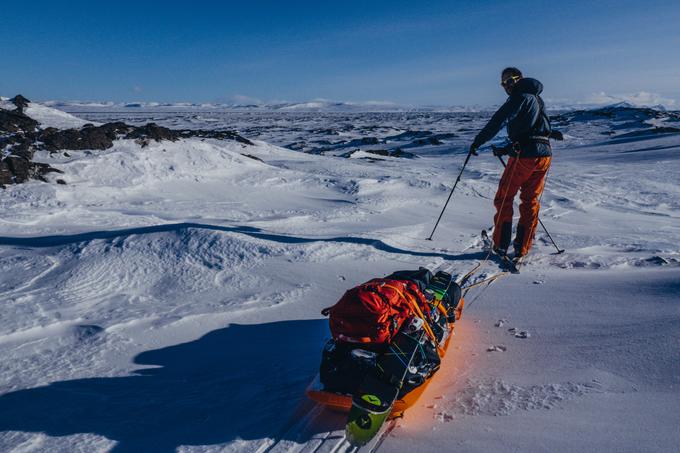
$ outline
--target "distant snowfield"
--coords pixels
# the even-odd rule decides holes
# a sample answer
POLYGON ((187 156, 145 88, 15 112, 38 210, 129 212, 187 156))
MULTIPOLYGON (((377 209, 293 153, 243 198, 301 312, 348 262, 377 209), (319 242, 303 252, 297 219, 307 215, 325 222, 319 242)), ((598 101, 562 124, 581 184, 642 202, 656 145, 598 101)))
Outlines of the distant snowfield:
MULTIPOLYGON (((467 129, 447 151, 422 149, 421 159, 353 159, 296 152, 257 140, 255 146, 206 140, 153 143, 143 149, 133 141, 118 141, 111 150, 38 156, 65 173, 49 175, 68 184, 32 182, 0 190, 0 355, 0 451, 306 451, 330 449, 343 418, 308 407, 303 391, 316 373, 328 328, 318 312, 336 301, 348 287, 398 269, 445 266, 461 274, 481 259, 479 230, 490 227, 500 164, 488 153, 473 159, 432 243, 426 240, 464 158, 463 144, 482 123, 465 119, 467 129), (291 423, 298 416, 310 423, 291 423)), ((380 451, 673 452, 680 443, 680 185, 680 134, 624 135, 640 129, 640 123, 620 127, 603 118, 562 124, 568 140, 558 145, 543 201, 542 219, 565 253, 557 256, 541 230, 523 273, 500 280, 484 291, 472 292, 449 353, 434 382, 382 445, 380 451), (515 338, 510 328, 529 332, 529 338, 515 338), (602 135, 613 128, 623 137, 602 135)), ((76 127, 89 122, 34 103, 26 110, 46 127, 76 127)), ((150 115, 161 124, 184 122, 209 127, 227 122, 230 117, 150 115)), ((270 136, 282 144, 294 142, 302 132, 279 113, 271 119, 279 129, 270 136)), ((461 126, 421 117, 418 122, 440 131, 461 126)), ((309 129, 334 128, 332 117, 310 118, 309 129)), ((389 135, 406 129, 402 122, 374 124, 389 135)), ((480 278, 495 271, 491 262, 480 278)), ((361 152, 352 157, 380 157, 361 152)), ((374 115, 356 121, 375 121, 374 115)))

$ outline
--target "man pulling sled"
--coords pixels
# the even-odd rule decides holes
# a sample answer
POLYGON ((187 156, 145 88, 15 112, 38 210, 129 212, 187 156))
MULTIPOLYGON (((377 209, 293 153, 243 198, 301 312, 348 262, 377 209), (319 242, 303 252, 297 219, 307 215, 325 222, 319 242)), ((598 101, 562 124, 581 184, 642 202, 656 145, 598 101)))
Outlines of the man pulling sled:
POLYGON ((513 204, 516 193, 520 191, 520 216, 513 242, 514 254, 512 260, 518 264, 530 250, 539 220, 540 198, 544 188, 546 176, 550 167, 552 156, 549 138, 562 139, 562 134, 552 130, 549 118, 545 112, 545 105, 540 95, 544 87, 537 79, 523 77, 519 69, 510 67, 503 70, 501 76, 501 85, 509 96, 505 103, 497 110, 483 129, 478 133, 471 146, 470 154, 477 155, 477 149, 490 140, 499 132, 503 125, 507 123, 507 131, 510 142, 505 148, 494 148, 494 154, 503 161, 501 156, 508 155, 509 159, 500 181, 494 200, 496 211, 494 218, 493 251, 502 257, 507 255, 511 240, 512 232, 513 204))

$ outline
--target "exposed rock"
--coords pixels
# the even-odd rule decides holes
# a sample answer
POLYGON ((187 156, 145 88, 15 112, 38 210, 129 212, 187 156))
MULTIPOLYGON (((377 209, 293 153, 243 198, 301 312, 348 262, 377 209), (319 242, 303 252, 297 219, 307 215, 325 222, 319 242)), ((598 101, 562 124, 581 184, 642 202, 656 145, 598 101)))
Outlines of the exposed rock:
POLYGON ((422 139, 433 135, 433 132, 429 131, 415 131, 409 130, 402 133, 395 135, 386 137, 386 140, 396 140, 394 141, 403 140, 422 139))
POLYGON ((151 140, 158 142, 163 141, 161 140, 176 141, 179 137, 180 131, 175 131, 158 125, 154 123, 145 124, 147 125, 132 128, 124 138, 131 139, 142 140, 147 142, 151 140))
POLYGON ((107 149, 113 146, 113 142, 121 132, 126 132, 127 126, 123 123, 109 123, 99 127, 93 126, 76 129, 59 130, 54 128, 48 128, 42 131, 40 135, 40 140, 43 144, 43 149, 54 152, 60 150, 84 150, 88 149, 101 150, 107 149))
POLYGON ((168 129, 172 132, 177 132, 177 138, 190 138, 195 137, 219 140, 232 140, 245 145, 254 145, 254 143, 246 138, 233 131, 219 130, 205 130, 201 129, 193 130, 180 130, 168 129))
POLYGON ((244 153, 240 153, 245 157, 249 157, 248 158, 262 162, 265 162, 260 158, 251 154, 244 153))
POLYGON ((44 175, 53 172, 62 173, 61 171, 43 163, 36 163, 22 157, 10 155, 0 161, 0 186, 25 182, 30 179, 36 179, 46 181, 44 175))
POLYGON ((364 150, 364 152, 377 155, 384 156, 391 156, 391 155, 390 151, 386 150, 364 150))
POLYGON ((305 141, 297 141, 299 142, 294 142, 285 146, 285 148, 297 151, 300 151, 304 149, 307 145, 305 141))
POLYGON ((23 114, 25 108, 29 105, 30 102, 31 101, 19 94, 14 97, 15 98, 10 99, 11 102, 15 104, 17 108, 16 111, 21 114, 23 114))
POLYGON ((405 151, 404 151, 400 148, 398 148, 390 154, 393 157, 404 158, 411 159, 419 157, 415 154, 405 151))
POLYGON ((667 126, 662 127, 654 127, 649 129, 636 131, 631 132, 619 135, 613 138, 617 139, 622 138, 639 137, 643 137, 658 134, 675 134, 680 133, 680 128, 667 126))
POLYGON ((11 111, 0 109, 0 134, 3 134, 7 132, 34 132, 38 127, 38 122, 27 116, 17 110, 11 111))
POLYGON ((662 257, 656 255, 651 257, 644 260, 645 263, 655 265, 666 265, 670 262, 662 257))
POLYGON ((363 138, 354 139, 347 142, 341 145, 340 147, 352 147, 361 146, 376 145, 381 143, 381 140, 376 137, 361 137, 363 138))
POLYGON ((435 137, 429 137, 425 139, 418 139, 411 143, 414 145, 420 146, 431 145, 439 145, 443 144, 443 142, 435 137))
POLYGON ((652 119, 666 119, 675 121, 680 120, 680 113, 676 112, 668 112, 646 107, 635 107, 629 104, 623 103, 596 109, 588 110, 577 110, 550 117, 552 122, 556 124, 561 123, 586 122, 598 119, 609 119, 613 121, 646 121, 652 119))
POLYGON ((102 334, 105 330, 104 328, 98 325, 76 325, 72 330, 72 334, 75 340, 79 342, 91 341, 102 334))
POLYGON ((254 145, 251 141, 232 131, 192 130, 177 130, 164 127, 151 123, 141 126, 133 126, 120 122, 107 123, 100 126, 87 124, 78 129, 58 129, 50 127, 41 130, 38 122, 23 113, 30 101, 21 95, 17 95, 11 101, 18 107, 12 111, 0 109, 0 185, 20 183, 32 178, 45 181, 45 173, 60 171, 46 165, 32 162, 34 153, 39 150, 46 150, 52 152, 67 150, 84 150, 88 154, 92 150, 104 150, 110 148, 117 139, 135 139, 143 148, 153 141, 159 142, 164 140, 175 141, 185 138, 198 138, 222 140, 233 140, 246 145, 254 145))

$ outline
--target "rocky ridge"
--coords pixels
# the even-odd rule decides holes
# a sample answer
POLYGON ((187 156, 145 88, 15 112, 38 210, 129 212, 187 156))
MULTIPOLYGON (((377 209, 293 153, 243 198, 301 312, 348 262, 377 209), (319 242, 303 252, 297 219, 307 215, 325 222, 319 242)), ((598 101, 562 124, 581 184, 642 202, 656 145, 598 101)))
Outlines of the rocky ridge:
POLYGON ((151 123, 140 126, 132 126, 120 121, 107 123, 100 125, 86 124, 79 128, 60 129, 53 127, 42 128, 40 123, 24 113, 31 102, 20 94, 9 100, 15 107, 13 111, 0 107, 0 186, 25 182, 30 179, 46 180, 45 175, 51 172, 61 172, 50 165, 33 161, 34 153, 41 150, 49 152, 91 150, 104 150, 112 147, 116 139, 134 139, 143 149, 152 141, 160 142, 164 140, 175 141, 188 138, 198 138, 236 141, 245 145, 254 145, 251 141, 232 131, 218 130, 206 130, 172 129, 151 123))

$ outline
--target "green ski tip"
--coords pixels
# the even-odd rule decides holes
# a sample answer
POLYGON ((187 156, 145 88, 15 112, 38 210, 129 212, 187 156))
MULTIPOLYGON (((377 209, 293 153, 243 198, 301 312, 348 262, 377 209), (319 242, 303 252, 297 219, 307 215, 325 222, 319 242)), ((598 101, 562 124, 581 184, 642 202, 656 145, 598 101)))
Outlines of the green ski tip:
POLYGON ((357 407, 353 406, 350 411, 346 428, 346 439, 354 446, 359 447, 365 445, 369 442, 376 436, 387 419, 391 411, 391 407, 386 412, 378 413, 373 413, 357 407))

